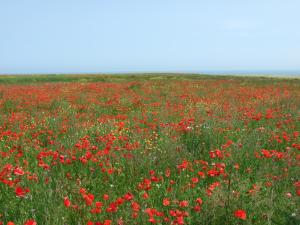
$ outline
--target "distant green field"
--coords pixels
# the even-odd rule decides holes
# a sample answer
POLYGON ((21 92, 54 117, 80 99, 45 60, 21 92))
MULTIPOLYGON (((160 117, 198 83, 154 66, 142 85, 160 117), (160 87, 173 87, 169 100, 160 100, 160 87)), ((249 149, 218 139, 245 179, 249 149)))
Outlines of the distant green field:
POLYGON ((250 81, 259 81, 274 80, 272 81, 287 80, 291 81, 300 79, 296 77, 289 78, 283 77, 249 76, 223 75, 195 74, 173 73, 134 73, 132 74, 56 74, 34 75, 0 75, 0 83, 23 83, 46 82, 118 82, 134 80, 156 80, 160 79, 167 80, 186 80, 209 79, 240 79, 250 81))

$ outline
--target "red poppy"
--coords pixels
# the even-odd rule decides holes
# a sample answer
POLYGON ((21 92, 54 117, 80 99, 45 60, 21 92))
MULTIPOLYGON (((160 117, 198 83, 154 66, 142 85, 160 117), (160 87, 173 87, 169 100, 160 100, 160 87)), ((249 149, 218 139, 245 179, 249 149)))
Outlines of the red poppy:
POLYGON ((140 210, 140 205, 136 202, 132 202, 131 206, 133 211, 137 211, 136 212, 140 210))
POLYGON ((111 225, 112 221, 110 220, 105 220, 103 224, 104 225, 111 225))
POLYGON ((132 200, 134 196, 132 195, 134 194, 128 193, 126 194, 125 194, 123 198, 128 201, 132 200))
POLYGON ((149 197, 148 193, 146 192, 143 193, 143 198, 146 199, 150 198, 149 197))
POLYGON ((170 202, 168 198, 164 198, 163 201, 163 205, 166 206, 170 205, 170 202))
POLYGON ((191 179, 193 183, 198 183, 199 181, 200 180, 196 177, 194 177, 192 178, 191 179))
POLYGON ((27 188, 24 189, 20 187, 16 187, 15 189, 15 193, 17 197, 24 197, 26 193, 30 192, 31 191, 27 188))
POLYGON ((199 205, 196 205, 196 207, 195 205, 193 209, 195 212, 199 212, 201 210, 201 206, 199 205))
POLYGON ((202 205, 203 204, 203 200, 201 198, 197 198, 196 201, 198 204, 202 205))
POLYGON ((109 195, 105 194, 104 193, 103 198, 104 200, 108 200, 109 199, 109 195))
POLYGON ((25 225, 37 225, 37 222, 35 220, 31 219, 27 220, 24 224, 25 225))
POLYGON ((97 208, 98 208, 102 207, 103 203, 98 201, 95 203, 95 204, 97 208))
POLYGON ((64 200, 64 204, 66 207, 70 207, 71 205, 71 201, 67 198, 69 197, 65 197, 64 200))
POLYGON ((181 207, 188 207, 189 203, 188 201, 184 200, 180 202, 179 205, 181 207))
POLYGON ((234 216, 240 219, 245 220, 246 220, 246 216, 247 216, 245 211, 241 209, 238 209, 240 210, 237 210, 234 212, 234 216))
POLYGON ((26 173, 19 167, 18 167, 14 169, 14 174, 20 176, 24 175, 26 173))

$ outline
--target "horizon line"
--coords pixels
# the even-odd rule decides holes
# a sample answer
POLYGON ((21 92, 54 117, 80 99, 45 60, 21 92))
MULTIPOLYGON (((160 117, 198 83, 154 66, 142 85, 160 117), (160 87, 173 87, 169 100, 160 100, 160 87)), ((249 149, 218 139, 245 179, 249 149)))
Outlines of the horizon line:
POLYGON ((292 77, 290 78, 300 77, 300 70, 204 70, 202 71, 145 71, 132 71, 98 72, 84 72, 50 73, 0 73, 0 76, 42 76, 73 75, 158 75, 156 74, 166 75, 170 74, 171 75, 203 75, 226 76, 247 76, 276 77, 282 77, 287 78, 292 77))

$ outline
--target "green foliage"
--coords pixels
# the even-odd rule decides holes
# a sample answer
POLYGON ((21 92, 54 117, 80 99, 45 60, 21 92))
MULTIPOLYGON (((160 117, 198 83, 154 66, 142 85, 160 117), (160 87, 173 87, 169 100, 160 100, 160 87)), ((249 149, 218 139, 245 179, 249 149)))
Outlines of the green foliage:
POLYGON ((201 75, 161 74, 134 74, 128 75, 60 75, 0 77, 0 136, 0 222, 6 223, 24 224, 27 219, 34 219, 39 224, 87 224, 87 221, 100 222, 110 219, 116 224, 123 219, 123 224, 150 224, 146 210, 154 208, 165 215, 161 217, 154 215, 159 224, 168 224, 177 219, 170 211, 183 212, 185 224, 300 224, 299 198, 295 182, 299 180, 299 132, 300 81, 296 79, 277 79, 238 77, 221 77, 201 75), (238 209, 246 210, 247 216, 245 220, 235 217, 234 212, 238 209), (106 211, 117 199, 122 202, 115 213, 106 211), (22 196, 16 194, 16 187, 29 188, 29 192, 22 196), (133 200, 140 205, 137 218, 133 218, 133 200), (103 204, 101 213, 92 213, 97 201, 103 204), (94 197, 90 206, 85 199, 82 190, 94 197), (131 193, 134 199, 124 200, 125 193, 131 193), (64 198, 70 199, 71 206, 65 206, 64 198), (162 205, 165 198, 170 200, 170 205, 162 205), (21 169, 25 173, 20 175, 16 169, 21 169), (201 198, 203 204, 197 203, 197 198, 201 198), (182 201, 188 201, 188 206, 183 205, 182 201), (104 194, 109 196, 108 200, 103 199, 104 194), (195 210, 194 206, 200 206, 199 211, 195 210), (272 115, 266 115, 271 109, 272 115), (171 219, 167 223, 162 219, 171 219), (264 156, 262 149, 267 151, 264 156))

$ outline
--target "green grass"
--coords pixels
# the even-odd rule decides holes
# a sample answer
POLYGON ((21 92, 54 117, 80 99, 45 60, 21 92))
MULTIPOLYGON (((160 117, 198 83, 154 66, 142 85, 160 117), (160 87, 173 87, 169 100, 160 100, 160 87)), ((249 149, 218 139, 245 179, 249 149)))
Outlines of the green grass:
POLYGON ((6 225, 9 221, 22 225, 31 218, 39 224, 91 224, 110 220, 115 224, 150 224, 149 208, 159 211, 153 217, 155 224, 178 224, 181 219, 187 224, 300 224, 300 199, 296 182, 300 180, 299 158, 300 140, 296 133, 300 131, 300 80, 278 78, 167 74, 118 74, 114 75, 66 75, 0 76, 0 222, 6 225), (15 192, 17 187, 29 188, 30 192, 18 197, 15 192), (234 212, 239 209, 244 210, 247 215, 245 220, 235 217, 234 212), (96 208, 96 202, 102 202, 101 212, 95 214, 90 211, 96 208), (116 204, 117 199, 120 203, 116 212, 109 212, 110 204, 116 204), (92 205, 87 204, 87 194, 93 195, 92 205), (63 205, 66 197, 72 202, 70 208, 63 205), (135 215, 132 206, 135 202, 140 206, 135 215), (264 157, 262 149, 270 151, 271 157, 264 157), (131 193, 134 198, 125 200, 125 193, 131 193), (170 205, 162 205, 165 198, 170 199, 170 205), (22 176, 16 173, 17 168, 25 172, 22 176), (203 204, 197 203, 196 198, 202 198, 203 204), (108 201, 103 198, 104 194, 110 195, 108 201), (86 194, 79 193, 82 188, 86 189, 86 194), (188 201, 187 207, 183 205, 182 201, 188 201), (150 198, 143 198, 146 192, 150 198), (195 206, 201 208, 197 212, 195 206))

